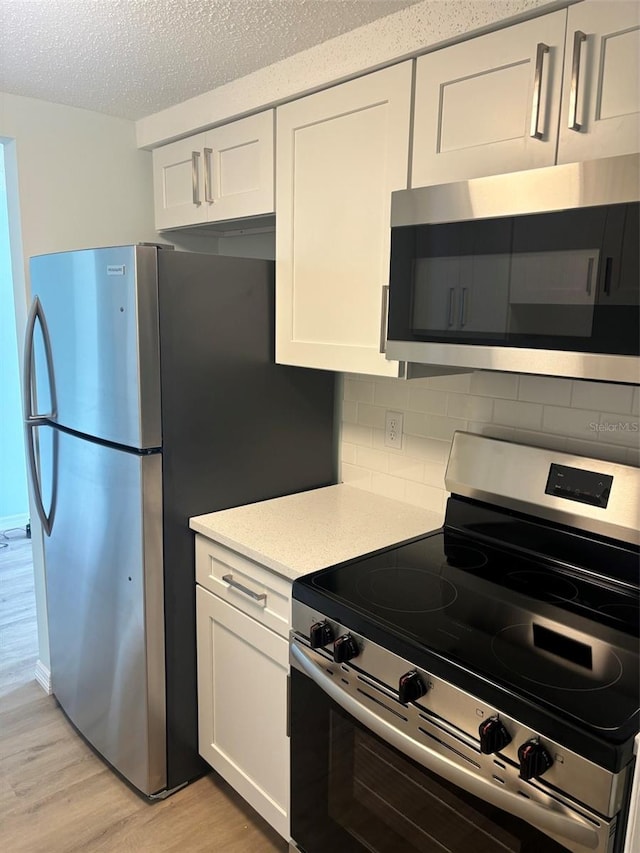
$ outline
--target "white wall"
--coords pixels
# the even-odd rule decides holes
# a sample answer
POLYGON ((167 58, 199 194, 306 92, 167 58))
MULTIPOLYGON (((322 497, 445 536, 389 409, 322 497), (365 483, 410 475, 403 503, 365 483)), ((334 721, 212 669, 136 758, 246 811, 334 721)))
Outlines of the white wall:
POLYGON ((514 441, 639 466, 640 462, 640 386, 635 386, 503 373, 475 372, 473 373, 414 380, 380 379, 350 374, 344 376, 340 447, 342 480, 366 490, 439 512, 444 511, 446 496, 444 474, 452 436, 455 430, 465 430, 514 441), (403 446, 399 451, 384 446, 384 423, 386 410, 401 412, 404 416, 403 446))
MULTIPOLYGON (((136 148, 135 127, 132 122, 78 109, 0 93, 0 139, 5 146, 9 216, 18 344, 21 355, 28 300, 28 258, 33 255, 95 246, 157 240, 153 218, 151 154, 136 148)), ((49 659, 41 533, 32 507, 36 600, 41 661, 48 670, 49 659)))

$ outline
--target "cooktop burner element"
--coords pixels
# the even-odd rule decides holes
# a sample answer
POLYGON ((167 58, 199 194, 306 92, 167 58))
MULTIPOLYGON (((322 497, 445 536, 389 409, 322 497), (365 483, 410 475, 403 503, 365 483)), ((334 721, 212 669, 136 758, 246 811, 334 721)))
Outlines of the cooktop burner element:
POLYGON ((563 577, 554 577, 538 571, 521 571, 509 573, 512 580, 515 588, 528 592, 533 588, 539 596, 551 599, 555 598, 567 601, 575 600, 579 593, 575 584, 563 577))
POLYGON ((357 587, 358 591, 364 600, 385 611, 393 611, 403 613, 418 613, 422 614, 439 610, 448 606, 454 602, 457 596, 456 588, 450 581, 428 572, 415 568, 396 567, 376 569, 359 580, 357 587))
POLYGON ((579 691, 583 692, 601 690, 611 687, 619 681, 623 673, 622 661, 614 651, 604 646, 597 650, 598 660, 594 660, 594 650, 592 646, 576 640, 557 630, 550 629, 531 622, 504 627, 491 641, 492 651, 500 663, 513 673, 526 680, 542 686, 564 691, 579 691), (533 647, 538 651, 538 665, 533 673, 530 669, 530 651, 533 647))

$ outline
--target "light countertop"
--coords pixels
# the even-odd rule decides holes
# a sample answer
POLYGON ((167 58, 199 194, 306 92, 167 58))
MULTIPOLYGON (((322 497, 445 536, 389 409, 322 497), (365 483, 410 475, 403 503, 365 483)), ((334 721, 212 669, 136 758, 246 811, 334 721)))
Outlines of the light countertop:
POLYGON ((352 486, 340 484, 190 518, 190 526, 194 531, 214 540, 292 580, 302 575, 423 534, 440 527, 443 520, 441 515, 395 500, 379 496, 352 486))

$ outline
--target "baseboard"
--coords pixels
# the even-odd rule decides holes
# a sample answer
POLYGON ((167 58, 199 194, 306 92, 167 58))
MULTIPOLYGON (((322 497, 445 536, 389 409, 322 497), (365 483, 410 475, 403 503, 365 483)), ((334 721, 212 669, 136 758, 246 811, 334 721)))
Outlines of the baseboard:
POLYGON ((38 659, 35 669, 35 679, 47 695, 51 695, 52 691, 51 674, 48 668, 38 659))
POLYGON ((29 520, 29 514, 27 513, 8 516, 0 517, 0 532, 5 531, 12 530, 20 527, 24 528, 29 520))

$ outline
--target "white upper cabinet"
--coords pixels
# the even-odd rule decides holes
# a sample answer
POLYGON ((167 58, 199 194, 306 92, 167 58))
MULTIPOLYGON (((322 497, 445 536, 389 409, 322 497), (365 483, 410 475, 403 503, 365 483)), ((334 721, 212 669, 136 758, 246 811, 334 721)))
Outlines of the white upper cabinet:
POLYGON ((640 3, 623 0, 612 2, 598 2, 594 0, 569 7, 558 160, 563 163, 637 152, 640 148, 640 3))
POLYGON ((555 162, 559 114, 566 18, 566 10, 556 12, 425 55, 417 59, 411 186, 415 187, 550 165, 555 162))
POLYGON ((411 60, 286 104, 277 109, 276 256, 276 360, 280 363, 368 374, 398 376, 398 362, 388 362, 380 351, 381 338, 387 325, 383 305, 383 287, 388 284, 390 245, 390 192, 407 187, 412 70, 411 60))
POLYGON ((155 223, 158 230, 272 214, 274 210, 274 146, 273 109, 164 146, 153 151, 155 223))

